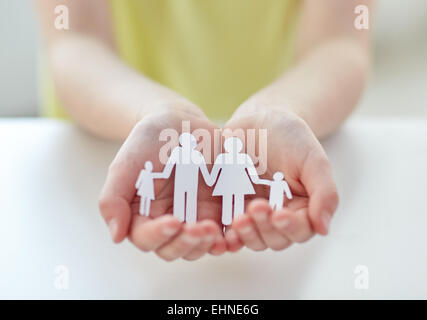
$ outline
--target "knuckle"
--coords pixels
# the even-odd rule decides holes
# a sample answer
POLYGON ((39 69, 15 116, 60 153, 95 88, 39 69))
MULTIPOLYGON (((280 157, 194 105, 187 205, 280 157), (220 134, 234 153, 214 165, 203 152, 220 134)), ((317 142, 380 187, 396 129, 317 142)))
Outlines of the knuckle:
POLYGON ((240 233, 241 238, 244 242, 248 243, 256 241, 258 237, 256 233, 252 230, 250 232, 246 233, 242 231, 239 230, 239 235, 240 233))
POLYGON ((126 200, 120 197, 110 196, 104 196, 104 195, 99 198, 98 202, 99 208, 103 217, 107 219, 113 216, 125 215, 129 213, 130 208, 129 205, 126 200))
POLYGON ((331 192, 330 197, 330 201, 337 205, 338 205, 339 201, 339 195, 337 191, 338 190, 333 190, 335 191, 331 192))
POLYGON ((318 168, 324 172, 328 171, 331 169, 330 162, 326 155, 323 151, 321 152, 316 152, 312 154, 312 159, 314 163, 316 163, 318 168))
POLYGON ((102 216, 105 218, 108 216, 111 208, 114 204, 114 200, 112 198, 105 196, 100 196, 98 202, 98 206, 102 216))
POLYGON ((108 207, 110 203, 110 200, 106 197, 101 195, 98 201, 98 206, 101 212, 101 213, 105 212, 108 207))
POLYGON ((112 175, 120 177, 119 178, 126 175, 127 174, 126 165, 123 161, 120 161, 116 159, 109 165, 108 170, 108 175, 112 175))
POLYGON ((151 251, 144 243, 144 242, 139 239, 139 240, 136 239, 135 234, 131 233, 129 235, 129 240, 140 250, 144 252, 148 252, 151 251))
POLYGON ((339 201, 339 195, 336 189, 334 188, 333 188, 325 194, 324 199, 325 202, 328 207, 330 207, 331 212, 332 210, 331 214, 335 211, 338 205, 339 201))

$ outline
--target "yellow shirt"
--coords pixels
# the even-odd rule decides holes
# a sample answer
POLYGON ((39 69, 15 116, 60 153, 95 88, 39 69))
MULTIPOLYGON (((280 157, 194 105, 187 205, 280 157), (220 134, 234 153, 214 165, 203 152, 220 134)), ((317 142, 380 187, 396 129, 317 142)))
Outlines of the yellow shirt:
MULTIPOLYGON (((247 98, 273 80, 290 65, 292 61, 299 4, 299 0, 110 0, 113 27, 120 57, 135 69, 162 84, 178 92, 196 104, 212 119, 223 119, 229 117, 236 108, 247 98)), ((46 71, 42 80, 42 103, 45 116, 64 116, 54 91, 51 79, 46 71)))

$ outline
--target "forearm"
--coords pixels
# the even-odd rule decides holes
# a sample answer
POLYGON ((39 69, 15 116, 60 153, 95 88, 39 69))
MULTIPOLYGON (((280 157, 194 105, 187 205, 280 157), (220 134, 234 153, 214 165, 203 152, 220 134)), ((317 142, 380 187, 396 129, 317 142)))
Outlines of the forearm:
POLYGON ((355 107, 362 92, 367 76, 369 68, 369 57, 366 49, 355 42, 345 39, 336 39, 322 44, 305 56, 290 70, 286 72, 273 83, 257 93, 242 105, 244 112, 255 111, 261 108, 277 108, 283 111, 290 111, 296 113, 305 120, 317 136, 321 137, 330 133, 339 126, 355 107))
POLYGON ((200 112, 191 103, 173 91, 166 88, 133 70, 124 63, 116 56, 111 48, 96 39, 76 34, 67 36, 54 42, 49 48, 50 64, 59 98, 65 109, 76 122, 88 130, 102 137, 113 139, 125 139, 137 121, 149 113, 173 106, 183 109, 189 108, 189 112, 200 112))

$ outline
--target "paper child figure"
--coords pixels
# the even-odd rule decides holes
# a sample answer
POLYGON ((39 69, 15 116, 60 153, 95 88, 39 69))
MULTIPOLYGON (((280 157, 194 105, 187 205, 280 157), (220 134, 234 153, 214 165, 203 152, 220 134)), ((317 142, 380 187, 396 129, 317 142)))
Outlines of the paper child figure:
POLYGON ((288 184, 284 179, 283 173, 278 171, 279 172, 274 173, 273 177, 273 181, 268 181, 267 184, 270 185, 270 191, 269 204, 273 210, 280 210, 283 208, 284 198, 284 192, 289 200, 293 198, 288 184))
POLYGON ((152 173, 153 166, 152 162, 146 160, 145 165, 145 169, 142 169, 139 175, 135 186, 137 189, 137 195, 141 196, 140 205, 140 209, 139 211, 141 215, 149 216, 150 207, 151 201, 155 199, 154 190, 154 184, 153 179, 157 178, 161 178, 161 173, 152 173))
POLYGON ((184 132, 179 138, 179 142, 181 146, 174 148, 160 178, 168 179, 175 165, 174 197, 173 206, 173 214, 177 219, 191 223, 196 222, 197 218, 197 200, 198 184, 199 170, 200 170, 207 185, 212 186, 213 182, 207 168, 203 154, 196 150, 197 142, 196 138, 192 134, 184 132))
POLYGON ((266 183, 267 185, 268 181, 259 179, 257 172, 251 159, 246 153, 240 153, 243 147, 241 140, 235 137, 226 138, 224 145, 225 153, 218 155, 215 161, 211 174, 211 176, 214 182, 218 179, 212 195, 215 196, 222 196, 222 223, 225 225, 230 225, 233 218, 244 214, 244 196, 250 194, 256 194, 251 181, 256 184, 266 183), (233 201, 234 203, 234 211, 233 208, 233 201))

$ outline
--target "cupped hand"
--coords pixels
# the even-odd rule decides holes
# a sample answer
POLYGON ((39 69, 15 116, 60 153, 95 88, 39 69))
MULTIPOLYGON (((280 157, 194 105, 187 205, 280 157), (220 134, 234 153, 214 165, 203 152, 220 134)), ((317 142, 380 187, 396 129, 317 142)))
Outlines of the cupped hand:
POLYGON ((156 198, 152 201, 149 217, 139 215, 139 203, 140 199, 136 194, 135 183, 140 172, 144 167, 145 161, 150 160, 153 164, 153 173, 162 171, 165 163, 161 163, 159 153, 165 142, 158 139, 163 129, 173 129, 180 135, 182 128, 182 121, 190 121, 191 130, 202 128, 211 132, 217 127, 200 112, 181 111, 173 106, 173 109, 147 115, 136 125, 124 143, 109 168, 106 180, 100 198, 99 204, 102 215, 110 228, 110 232, 114 242, 120 242, 127 237, 139 248, 144 251, 153 251, 160 257, 168 261, 183 258, 187 260, 196 260, 208 252, 217 255, 226 252, 226 242, 224 238, 220 221, 221 210, 220 203, 211 196, 211 190, 201 179, 199 183, 198 202, 198 221, 193 224, 183 224, 172 216, 173 204, 174 177, 155 180, 154 184, 156 198))
POLYGON ((226 240, 232 239, 233 245, 236 251, 239 243, 257 251, 266 249, 281 250, 296 242, 305 242, 316 233, 323 235, 328 233, 330 221, 338 205, 338 196, 332 172, 330 163, 321 145, 307 124, 295 113, 265 108, 263 110, 246 113, 241 112, 227 123, 224 127, 232 130, 239 129, 267 129, 267 171, 260 177, 272 180, 272 176, 277 170, 282 172, 293 193, 293 200, 285 199, 285 205, 282 210, 272 211, 267 200, 269 196, 269 187, 257 185, 255 196, 246 200, 246 214, 234 220, 232 226, 226 232, 226 240))

